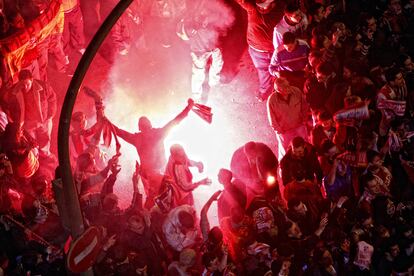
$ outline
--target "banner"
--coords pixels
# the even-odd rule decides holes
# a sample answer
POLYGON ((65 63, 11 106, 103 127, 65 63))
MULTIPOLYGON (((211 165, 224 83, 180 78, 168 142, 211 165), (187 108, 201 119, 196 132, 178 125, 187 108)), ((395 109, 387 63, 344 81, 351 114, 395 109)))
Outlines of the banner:
POLYGON ((61 1, 57 0, 51 0, 48 8, 34 20, 28 24, 25 29, 9 36, 7 38, 0 40, 0 51, 3 56, 7 67, 13 79, 21 69, 31 64, 33 60, 37 59, 38 54, 37 51, 37 45, 45 40, 49 36, 54 33, 63 31, 57 29, 62 27, 64 22, 64 15, 61 1))

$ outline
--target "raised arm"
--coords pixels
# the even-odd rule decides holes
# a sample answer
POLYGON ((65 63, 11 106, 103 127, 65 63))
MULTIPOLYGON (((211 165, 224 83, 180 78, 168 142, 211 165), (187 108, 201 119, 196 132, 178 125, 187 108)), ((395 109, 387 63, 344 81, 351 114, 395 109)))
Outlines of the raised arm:
POLYGON ((194 102, 192 99, 188 99, 188 103, 186 107, 173 119, 169 122, 162 128, 165 132, 166 133, 168 133, 172 128, 173 127, 181 122, 188 114, 191 110, 194 104, 194 102))
POLYGON ((131 133, 122 129, 118 128, 116 125, 112 124, 112 125, 114 128, 116 135, 121 138, 128 143, 132 145, 136 144, 135 143, 135 136, 137 136, 133 133, 131 133))
POLYGON ((223 191, 219 190, 214 193, 205 204, 201 210, 200 215, 200 227, 202 235, 204 241, 207 241, 208 237, 208 234, 210 230, 210 225, 208 219, 207 214, 211 205, 215 200, 216 202, 218 198, 222 192, 223 191))

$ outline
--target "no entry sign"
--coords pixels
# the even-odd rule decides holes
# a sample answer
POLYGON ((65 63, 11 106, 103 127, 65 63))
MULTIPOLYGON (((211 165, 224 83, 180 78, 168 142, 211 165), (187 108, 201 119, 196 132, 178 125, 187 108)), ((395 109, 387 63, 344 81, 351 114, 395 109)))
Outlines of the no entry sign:
POLYGON ((95 260, 99 253, 101 249, 102 245, 102 235, 98 227, 92 226, 85 231, 78 239, 74 241, 69 251, 67 259, 67 265, 69 269, 73 272, 78 273, 86 271, 90 267, 94 264, 95 260))

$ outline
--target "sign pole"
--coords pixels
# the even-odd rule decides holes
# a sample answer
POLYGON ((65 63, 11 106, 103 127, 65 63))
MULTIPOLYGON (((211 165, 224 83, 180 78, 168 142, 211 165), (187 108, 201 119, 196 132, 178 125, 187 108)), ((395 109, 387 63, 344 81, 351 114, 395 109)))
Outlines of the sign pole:
MULTIPOLYGON (((85 229, 77 191, 74 182, 70 163, 69 148, 69 137, 70 125, 73 109, 80 86, 92 61, 101 45, 119 18, 129 6, 133 0, 121 0, 107 17, 89 44, 78 65, 66 93, 59 120, 58 137, 58 148, 59 172, 62 178, 65 210, 70 218, 70 230, 72 235, 75 239, 81 235, 85 229)), ((82 275, 93 275, 92 268, 87 271, 80 274, 82 275)))

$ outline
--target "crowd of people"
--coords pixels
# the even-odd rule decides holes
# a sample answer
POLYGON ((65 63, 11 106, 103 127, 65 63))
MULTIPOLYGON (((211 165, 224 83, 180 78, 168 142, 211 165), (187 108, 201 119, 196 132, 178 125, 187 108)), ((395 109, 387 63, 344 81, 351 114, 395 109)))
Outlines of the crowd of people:
MULTIPOLYGON (((266 102, 269 128, 274 129, 278 144, 278 154, 265 143, 250 141, 236 149, 231 157, 230 168, 221 168, 217 174, 221 189, 213 193, 199 213, 195 210, 193 191, 201 185, 209 185, 212 180, 208 177, 195 183, 190 166, 203 173, 204 163, 190 159, 182 145, 172 144, 168 160, 164 155, 164 140, 174 126, 180 123, 197 104, 191 98, 179 114, 161 128, 154 127, 149 118, 142 116, 138 122, 138 132, 132 133, 117 127, 106 115, 101 95, 86 86, 81 89, 95 103, 96 123, 89 128, 84 112, 74 112, 71 124, 70 151, 74 180, 85 227, 97 227, 100 232, 99 252, 92 267, 95 275, 414 275, 414 64, 411 58, 414 47, 414 2, 399 0, 373 1, 314 1, 234 0, 246 11, 248 52, 258 73, 258 100, 266 102), (134 146, 139 157, 130 184, 118 181, 120 148, 118 138, 134 146), (132 185, 133 197, 129 207, 121 210, 114 185, 132 185), (100 147, 111 143, 115 136, 116 154, 110 158, 103 156, 100 147), (214 201, 217 205, 218 226, 210 227, 209 210, 214 201)), ((36 74, 33 66, 18 71, 17 79, 1 82, 0 138, 0 275, 67 275, 66 259, 71 240, 67 214, 59 190, 60 171, 50 147, 53 119, 58 109, 55 93, 46 78, 36 74)), ((156 13, 168 35, 174 24, 180 38, 192 41, 191 52, 193 63, 193 93, 200 96, 208 59, 213 57, 211 84, 220 82, 220 72, 223 65, 219 45, 202 39, 209 26, 208 13, 192 17, 199 22, 173 17, 172 14, 184 14, 179 1, 158 0, 150 12, 156 13)), ((83 55, 85 41, 81 34, 83 12, 87 33, 93 29, 95 17, 85 14, 86 8, 72 0, 65 13, 64 36, 51 35, 49 43, 58 41, 63 53, 68 44, 83 55)), ((24 9, 5 0, 0 11, 2 36, 17 32, 19 17, 28 22, 41 13, 42 1, 32 1, 38 5, 32 14, 20 14, 24 9), (7 12, 7 5, 16 6, 7 12)), ((168 49, 170 40, 163 36, 161 43, 168 49)), ((127 48, 119 48, 118 54, 127 54, 127 48)))

